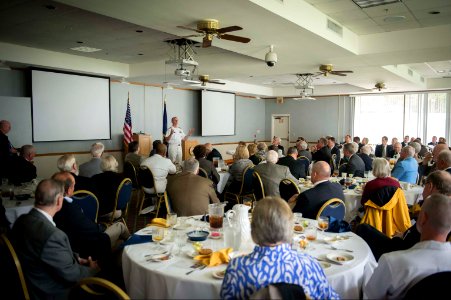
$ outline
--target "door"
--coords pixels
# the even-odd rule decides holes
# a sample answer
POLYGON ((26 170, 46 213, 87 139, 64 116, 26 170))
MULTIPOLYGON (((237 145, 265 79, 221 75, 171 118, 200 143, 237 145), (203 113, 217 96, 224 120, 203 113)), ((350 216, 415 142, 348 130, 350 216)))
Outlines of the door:
POLYGON ((285 152, 286 152, 289 146, 290 126, 290 115, 286 114, 287 115, 272 115, 272 137, 276 136, 280 137, 281 141, 281 145, 285 148, 285 152))

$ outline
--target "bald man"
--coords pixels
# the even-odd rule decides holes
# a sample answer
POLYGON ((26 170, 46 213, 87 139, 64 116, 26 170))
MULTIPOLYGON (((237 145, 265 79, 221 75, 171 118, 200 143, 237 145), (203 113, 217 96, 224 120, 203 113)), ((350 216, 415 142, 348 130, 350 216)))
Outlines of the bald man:
POLYGON ((220 160, 222 160, 222 156, 220 152, 216 149, 212 147, 214 146, 210 143, 206 143, 205 145, 207 152, 206 160, 213 161, 213 158, 217 157, 220 160))
POLYGON ((451 174, 451 150, 444 150, 439 153, 436 164, 438 170, 443 170, 451 174))
POLYGON ((426 176, 431 172, 437 170, 437 166, 436 163, 439 153, 444 150, 449 150, 448 146, 445 142, 444 144, 439 144, 435 146, 432 152, 433 153, 427 153, 419 167, 419 174, 420 178, 424 176, 426 176), (429 165, 429 162, 433 161, 431 162, 433 162, 432 166, 429 165))
POLYGON ((314 163, 311 174, 311 180, 314 186, 300 194, 292 197, 288 202, 296 202, 292 212, 299 212, 303 214, 303 217, 307 218, 316 219, 318 211, 324 203, 333 198, 338 198, 344 201, 344 196, 342 188, 340 184, 330 182, 329 179, 331 170, 329 164, 323 161, 314 163))
POLYGON ((192 134, 195 129, 191 128, 186 136, 182 129, 178 127, 179 120, 176 116, 171 119, 172 125, 167 131, 165 136, 165 140, 168 144, 168 158, 175 164, 181 164, 182 160, 182 152, 181 143, 189 138, 192 134))
POLYGON ((1 120, 0 123, 0 177, 6 178, 6 171, 8 167, 11 157, 17 153, 17 150, 12 146, 7 135, 11 129, 11 125, 9 121, 5 120, 1 120))

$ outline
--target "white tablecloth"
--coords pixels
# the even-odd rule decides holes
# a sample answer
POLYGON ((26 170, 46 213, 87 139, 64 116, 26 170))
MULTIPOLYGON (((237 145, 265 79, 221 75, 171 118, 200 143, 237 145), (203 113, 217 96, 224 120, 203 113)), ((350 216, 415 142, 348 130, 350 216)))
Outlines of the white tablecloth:
MULTIPOLYGON (((215 279, 212 275, 214 271, 226 269, 225 265, 197 270, 191 274, 186 275, 195 261, 184 253, 180 255, 174 255, 173 259, 163 262, 147 262, 145 255, 149 253, 154 246, 153 242, 128 246, 124 250, 122 259, 124 278, 128 294, 133 299, 217 299, 219 296, 222 280, 215 279)), ((366 243, 355 234, 350 232, 340 234, 351 238, 338 242, 337 247, 353 250, 354 260, 344 265, 333 265, 325 269, 325 273, 333 288, 345 299, 358 299, 365 273, 371 274, 376 264, 374 257, 366 243)), ((307 252, 313 256, 321 257, 329 253, 340 253, 336 250, 331 250, 330 246, 322 241, 311 242, 307 252)), ((207 247, 217 250, 224 247, 223 239, 217 240, 206 239, 207 247)), ((192 249, 192 244, 188 243, 183 249, 188 250, 192 249)), ((338 234, 326 233, 326 235, 336 235, 338 234)))
POLYGON ((220 193, 222 193, 224 190, 227 182, 230 176, 230 173, 226 171, 218 171, 218 172, 220 176, 220 180, 217 185, 217 191, 220 193))
MULTIPOLYGON (((361 206, 361 199, 362 195, 361 193, 357 193, 352 189, 350 190, 344 190, 346 211, 345 220, 349 222, 357 215, 357 211, 361 206)), ((407 204, 412 205, 418 202, 422 197, 423 187, 416 185, 408 190, 404 190, 405 195, 407 204)), ((311 186, 306 186, 302 184, 299 186, 301 193, 306 190, 311 188, 311 186)))
POLYGON ((28 213, 32 208, 34 204, 34 198, 26 200, 20 201, 5 199, 3 197, 2 201, 3 205, 5 208, 5 213, 6 217, 11 224, 11 227, 13 224, 17 219, 20 215, 28 213))

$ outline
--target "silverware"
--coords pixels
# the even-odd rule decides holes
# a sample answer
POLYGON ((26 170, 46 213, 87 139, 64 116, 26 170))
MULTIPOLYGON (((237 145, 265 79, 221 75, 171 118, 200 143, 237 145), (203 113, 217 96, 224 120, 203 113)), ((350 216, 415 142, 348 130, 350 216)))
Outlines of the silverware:
POLYGON ((186 273, 186 275, 188 275, 197 270, 202 270, 207 267, 206 265, 202 265, 202 266, 196 268, 186 273))
POLYGON ((325 262, 333 264, 342 266, 344 264, 342 264, 338 262, 332 261, 327 259, 323 259, 316 257, 314 258, 318 261, 320 261, 325 262))
POLYGON ((352 253, 355 251, 352 250, 340 248, 334 247, 336 246, 331 246, 331 249, 335 250, 339 250, 348 252, 352 253))

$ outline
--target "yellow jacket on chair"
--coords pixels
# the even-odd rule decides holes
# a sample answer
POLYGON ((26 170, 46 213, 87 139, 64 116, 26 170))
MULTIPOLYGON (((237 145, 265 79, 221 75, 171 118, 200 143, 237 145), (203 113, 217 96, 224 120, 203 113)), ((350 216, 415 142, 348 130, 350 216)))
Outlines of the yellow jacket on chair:
POLYGON ((369 200, 365 204, 365 213, 361 223, 367 223, 391 238, 396 232, 405 232, 411 225, 408 208, 403 190, 398 188, 392 198, 385 205, 381 207, 369 200))

